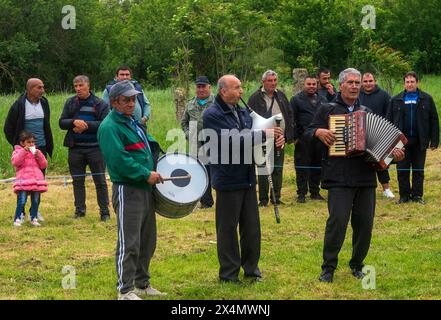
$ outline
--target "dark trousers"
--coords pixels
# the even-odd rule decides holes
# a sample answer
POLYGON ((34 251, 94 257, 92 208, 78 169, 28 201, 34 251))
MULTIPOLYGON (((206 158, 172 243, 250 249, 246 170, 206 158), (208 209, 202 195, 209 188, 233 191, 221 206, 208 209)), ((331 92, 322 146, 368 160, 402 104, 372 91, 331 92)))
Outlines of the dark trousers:
POLYGON ((109 214, 108 204, 109 206, 109 199, 107 185, 105 175, 105 163, 99 147, 95 147, 91 148, 69 148, 68 159, 70 173, 72 175, 76 212, 86 213, 86 197, 85 182, 86 166, 89 166, 96 189, 97 202, 100 208, 100 214, 109 214))
POLYGON ((405 148, 405 159, 397 163, 397 172, 400 197, 417 197, 415 196, 423 197, 424 171, 426 156, 426 149, 422 150, 417 138, 408 138, 408 143, 405 148), (410 181, 410 172, 412 169, 412 187, 410 181))
MULTIPOLYGON (((37 147, 42 153, 47 160, 48 155, 46 146, 40 146, 42 147, 37 147)), ((45 175, 46 169, 42 169, 43 174, 45 175)))
POLYGON ((321 162, 324 150, 323 146, 318 142, 314 141, 310 143, 306 142, 302 137, 295 145, 294 157, 296 174, 297 194, 305 196, 308 192, 308 185, 310 194, 318 194, 320 190, 321 166, 321 162))
POLYGON ((369 248, 371 239, 375 209, 375 203, 376 199, 375 188, 330 188, 328 191, 328 205, 329 217, 326 224, 324 243, 322 270, 332 270, 336 269, 338 262, 338 255, 344 242, 347 226, 350 219, 353 231, 352 244, 352 258, 349 263, 351 268, 362 268, 364 259, 367 255, 369 248))
MULTIPOLYGON (((272 179, 274 188, 275 198, 276 202, 279 202, 281 197, 281 191, 283 180, 284 151, 285 150, 281 149, 278 156, 277 151, 275 151, 274 156, 274 168, 272 174, 272 179)), ((272 203, 273 201, 272 191, 270 188, 268 179, 268 175, 258 175, 259 197, 259 201, 268 203, 269 197, 272 203)), ((258 166, 263 170, 264 167, 258 166)))
POLYGON ((207 171, 208 175, 208 186, 206 191, 200 200, 202 205, 211 207, 212 205, 213 207, 214 201, 212 195, 211 181, 211 177, 209 165, 206 165, 205 167, 207 171))
POLYGON ((14 221, 17 219, 20 219, 22 213, 24 213, 24 209, 26 204, 28 195, 30 195, 31 201, 30 214, 31 220, 38 217, 37 216, 38 210, 40 202, 40 192, 32 191, 21 191, 17 192, 17 205, 15 214, 14 221))
POLYGON ((242 267, 246 276, 252 276, 257 277, 261 276, 258 264, 260 256, 261 238, 259 213, 257 204, 256 187, 251 188, 231 191, 216 191, 216 223, 217 243, 218 257, 220 265, 219 276, 221 280, 237 280, 240 269, 242 267), (240 244, 239 244, 237 229, 239 225, 240 244))
POLYGON ((388 184, 390 180, 390 178, 388 170, 387 169, 385 170, 377 171, 377 174, 378 180, 382 185, 384 184, 388 184))
POLYGON ((114 210, 117 217, 118 236, 116 252, 117 290, 121 293, 126 293, 134 289, 134 287, 144 289, 150 284, 150 280, 149 265, 156 248, 156 218, 154 210, 154 201, 151 191, 132 187, 127 185, 120 185, 114 184, 112 188, 112 201, 114 210))

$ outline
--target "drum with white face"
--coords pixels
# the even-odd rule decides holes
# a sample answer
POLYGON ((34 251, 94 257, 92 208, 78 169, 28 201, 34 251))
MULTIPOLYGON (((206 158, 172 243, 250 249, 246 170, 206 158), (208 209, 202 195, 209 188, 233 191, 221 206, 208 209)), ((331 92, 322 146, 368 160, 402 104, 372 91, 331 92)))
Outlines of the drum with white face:
POLYGON ((162 216, 169 218, 181 218, 191 213, 195 208, 198 202, 205 192, 208 186, 208 175, 204 165, 197 159, 186 154, 178 153, 171 153, 162 156, 158 161, 157 167, 156 171, 163 177, 168 177, 172 179, 155 185, 153 192, 155 200, 155 211, 162 216), (189 176, 189 178, 183 178, 174 179, 172 178, 189 176))

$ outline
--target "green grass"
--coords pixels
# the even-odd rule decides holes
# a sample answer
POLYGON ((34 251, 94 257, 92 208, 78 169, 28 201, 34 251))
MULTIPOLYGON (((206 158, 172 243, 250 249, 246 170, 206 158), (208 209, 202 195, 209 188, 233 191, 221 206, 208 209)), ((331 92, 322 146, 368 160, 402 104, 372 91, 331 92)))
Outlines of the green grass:
MULTIPOLYGON (((379 189, 372 244, 366 263, 376 268, 376 290, 363 290, 361 282, 352 278, 348 265, 351 254, 351 228, 347 233, 333 284, 328 285, 318 282, 327 210, 326 203, 309 201, 303 205, 295 203, 295 176, 293 167, 292 146, 287 151, 282 199, 287 204, 280 207, 282 223, 276 225, 272 207, 261 210, 262 242, 260 267, 266 280, 262 283, 240 287, 217 282, 218 268, 214 214, 214 210, 197 210, 185 218, 173 220, 157 216, 158 234, 157 249, 151 264, 152 285, 170 294, 163 299, 441 299, 441 278, 438 273, 441 259, 441 218, 440 214, 441 178, 440 150, 428 152, 425 186, 426 205, 411 204, 399 206, 383 198, 379 189)), ((46 219, 41 228, 32 228, 28 223, 19 229, 12 226, 12 217, 15 209, 16 199, 10 184, 0 184, 0 299, 116 299, 116 277, 114 255, 117 233, 115 215, 108 224, 100 222, 93 184, 88 178, 87 191, 87 217, 79 221, 73 219, 73 196, 72 185, 63 186, 63 181, 51 180, 49 191, 42 196, 41 211, 46 219), (63 266, 74 266, 76 273, 76 290, 62 289, 63 266)), ((173 142, 165 142, 166 130, 179 126, 175 122, 172 91, 150 91, 148 95, 153 107, 153 117, 149 129, 165 148, 173 142)), ((49 95, 52 111, 52 123, 55 139, 55 157, 51 159, 48 174, 67 174, 66 148, 62 146, 64 132, 58 129, 58 118, 67 95, 49 95)), ((11 150, 0 134, 0 161, 3 178, 13 176, 9 160, 11 150)), ((424 88, 435 97, 437 104, 441 104, 439 77, 425 77, 424 88)), ((0 120, 2 124, 7 110, 17 96, 7 96, 0 99, 0 120)), ((397 191, 396 173, 393 167, 391 184, 393 191, 397 191)))

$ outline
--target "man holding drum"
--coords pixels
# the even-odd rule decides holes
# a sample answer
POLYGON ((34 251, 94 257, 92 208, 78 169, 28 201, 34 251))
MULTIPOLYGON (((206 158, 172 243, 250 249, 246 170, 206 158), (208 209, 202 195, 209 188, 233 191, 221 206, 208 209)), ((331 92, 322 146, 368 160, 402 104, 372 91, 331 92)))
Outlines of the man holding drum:
POLYGON ((251 131, 253 121, 247 110, 238 106, 243 91, 240 80, 233 75, 225 75, 218 80, 218 92, 213 105, 206 110, 203 115, 203 126, 206 131, 213 131, 218 139, 217 152, 211 152, 212 140, 207 142, 210 146, 210 165, 212 185, 216 192, 216 226, 218 257, 220 265, 219 276, 221 282, 241 283, 238 277, 241 265, 246 277, 259 281, 262 277, 258 265, 260 254, 260 245, 261 239, 259 214, 257 202, 255 164, 251 161, 245 160, 252 154, 254 145, 259 143, 259 137, 274 134, 277 147, 282 147, 284 143, 283 130, 279 128, 251 131), (240 247, 237 232, 238 225, 240 236, 240 247), (234 150, 236 146, 240 146, 240 150, 234 150), (221 144, 221 139, 228 142, 221 144), (218 153, 215 158, 214 153, 218 153))
POLYGON ((149 264, 156 247, 156 223, 152 190, 152 186, 163 181, 161 175, 153 170, 159 154, 159 145, 132 116, 135 108, 136 96, 141 93, 136 90, 130 81, 125 80, 115 84, 111 89, 109 95, 113 109, 102 123, 98 131, 99 144, 105 159, 113 187, 112 203, 117 217, 118 227, 118 239, 116 253, 116 265, 118 280, 117 287, 119 300, 140 300, 139 295, 159 296, 164 294, 150 286, 149 264))

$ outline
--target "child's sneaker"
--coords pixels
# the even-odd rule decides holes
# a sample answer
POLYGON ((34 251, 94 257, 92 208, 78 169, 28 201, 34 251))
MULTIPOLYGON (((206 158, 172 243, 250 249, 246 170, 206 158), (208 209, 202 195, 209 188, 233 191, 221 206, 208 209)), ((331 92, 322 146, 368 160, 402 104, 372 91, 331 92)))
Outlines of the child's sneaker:
POLYGON ((37 213, 37 219, 42 222, 46 221, 45 220, 39 211, 37 213))
POLYGON ((41 226, 41 224, 39 223, 37 218, 33 218, 35 219, 32 219, 30 223, 32 224, 30 225, 37 226, 41 226))
POLYGON ((22 220, 18 218, 14 221, 13 225, 16 227, 21 227, 23 222, 22 221, 22 220))

